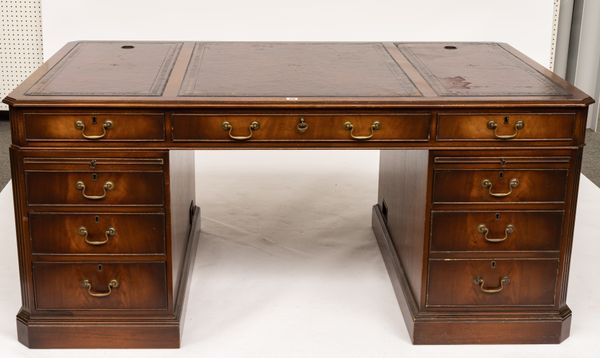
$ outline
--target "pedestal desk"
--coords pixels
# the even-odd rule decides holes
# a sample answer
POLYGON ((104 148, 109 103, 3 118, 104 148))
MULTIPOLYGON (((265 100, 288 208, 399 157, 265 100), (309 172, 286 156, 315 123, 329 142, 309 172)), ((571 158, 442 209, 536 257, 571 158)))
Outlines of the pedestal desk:
POLYGON ((558 343, 569 336, 571 312, 566 303, 567 284, 587 109, 592 99, 505 43, 262 43, 174 42, 74 42, 66 45, 3 101, 9 105, 12 136, 11 157, 22 301, 17 318, 18 339, 28 347, 179 347, 187 287, 199 236, 199 210, 195 205, 193 149, 381 148, 378 203, 373 207, 372 225, 412 339, 417 344, 478 343, 558 343))

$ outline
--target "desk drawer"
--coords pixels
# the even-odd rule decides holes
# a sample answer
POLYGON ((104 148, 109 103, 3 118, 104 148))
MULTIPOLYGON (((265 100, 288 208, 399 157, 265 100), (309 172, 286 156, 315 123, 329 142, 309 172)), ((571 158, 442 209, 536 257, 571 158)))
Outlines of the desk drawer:
POLYGON ((506 141, 532 140, 541 141, 571 141, 575 135, 575 129, 576 117, 575 113, 506 113, 502 114, 484 113, 457 114, 439 113, 437 124, 437 140, 490 141, 495 141, 499 142, 506 141))
POLYGON ((264 115, 244 114, 228 115, 206 114, 173 114, 171 118, 173 141, 305 141, 427 141, 429 137, 429 132, 431 113, 410 113, 408 114, 384 114, 380 115, 368 114, 342 115, 292 115, 282 114, 264 115))
POLYGON ((25 140, 30 141, 78 141, 83 142, 106 141, 135 141, 139 140, 150 141, 161 141, 165 139, 165 133, 164 114, 160 113, 90 113, 86 112, 50 113, 36 113, 24 113, 25 133, 25 140))
POLYGON ((553 306, 555 302, 555 290, 558 268, 558 259, 519 259, 493 260, 484 259, 480 260, 429 260, 429 276, 427 300, 427 307, 470 306, 553 306))
POLYGON ((122 310, 167 309, 167 294, 166 267, 163 262, 145 263, 33 263, 33 275, 36 309, 47 310, 124 309, 122 310))
POLYGON ((563 210, 555 211, 471 211, 467 212, 443 211, 432 211, 431 238, 430 251, 518 251, 522 250, 531 251, 559 251, 562 232, 563 210))
POLYGON ((508 170, 496 169, 434 169, 433 203, 506 203, 547 202, 564 203, 568 169, 512 169, 508 170))
POLYGON ((163 213, 142 213, 138 214, 110 213, 89 214, 85 213, 29 213, 30 236, 33 254, 165 254, 165 218, 163 213))
POLYGON ((71 172, 49 171, 32 171, 25 171, 27 196, 29 205, 157 205, 164 205, 164 172, 111 172, 89 171, 71 172))

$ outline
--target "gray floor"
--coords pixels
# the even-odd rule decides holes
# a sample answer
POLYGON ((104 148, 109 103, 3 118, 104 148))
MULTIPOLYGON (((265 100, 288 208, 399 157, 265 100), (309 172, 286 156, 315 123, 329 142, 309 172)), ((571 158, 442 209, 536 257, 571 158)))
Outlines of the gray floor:
MULTIPOLYGON (((588 130, 586 136, 586 146, 584 150, 582 172, 599 187, 600 185, 600 133, 588 130)), ((9 121, 0 121, 0 188, 3 188, 10 178, 10 168, 8 152, 8 148, 10 144, 10 140, 9 121)))

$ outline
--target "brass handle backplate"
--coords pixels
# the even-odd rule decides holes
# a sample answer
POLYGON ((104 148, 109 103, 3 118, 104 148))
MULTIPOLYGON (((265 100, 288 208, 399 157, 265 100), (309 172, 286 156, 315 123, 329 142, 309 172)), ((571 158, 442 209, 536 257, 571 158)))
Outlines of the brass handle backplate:
POLYGON ((92 285, 89 280, 85 279, 82 282, 82 287, 86 289, 88 294, 93 297, 106 297, 111 295, 113 289, 119 287, 119 283, 117 279, 113 279, 109 282, 107 287, 108 287, 106 292, 100 292, 94 291, 92 285))
POLYGON ((110 120, 105 120, 102 126, 102 133, 98 135, 88 135, 84 132, 86 128, 84 122, 78 119, 75 123, 75 128, 81 131, 81 134, 85 139, 94 140, 100 139, 105 137, 107 133, 107 130, 113 127, 113 122, 110 120))
POLYGON ((478 226, 478 231, 483 235, 485 240, 492 243, 497 243, 505 241, 509 236, 511 234, 514 232, 514 226, 511 224, 507 225, 504 231, 504 237, 500 238, 488 238, 489 230, 485 224, 481 224, 479 225, 478 226))
POLYGON ((245 136, 236 136, 232 134, 233 128, 233 127, 230 122, 226 121, 225 120, 222 124, 222 128, 226 131, 228 131, 228 134, 231 139, 239 141, 243 141, 251 139, 253 135, 253 132, 259 129, 260 129, 260 123, 257 121, 253 121, 249 126, 249 135, 245 136))
POLYGON ((357 140, 368 140, 372 138, 374 134, 374 131, 381 129, 381 124, 379 121, 375 121, 371 124, 370 129, 370 134, 368 135, 362 136, 358 136, 354 134, 354 127, 352 123, 353 122, 348 121, 344 123, 344 128, 349 131, 350 131, 350 135, 352 139, 357 140))
POLYGON ((106 181, 104 185, 103 186, 103 194, 101 195, 89 195, 85 193, 85 191, 86 187, 84 182, 82 181, 77 181, 76 184, 76 189, 81 191, 83 197, 90 200, 100 200, 106 197, 108 191, 110 191, 115 188, 114 187, 114 183, 110 181, 106 181))
POLYGON ((498 125, 496 121, 492 120, 488 121, 487 126, 490 130, 493 130, 494 136, 499 139, 511 139, 515 138, 518 134, 520 130, 524 128, 524 121, 520 120, 516 121, 514 125, 514 132, 513 134, 505 135, 499 135, 497 132, 498 125))
POLYGON ((86 243, 90 245, 97 246, 98 246, 106 244, 109 240, 111 236, 112 237, 116 235, 116 229, 113 227, 109 227, 105 232, 105 239, 100 241, 95 241, 89 240, 88 236, 89 234, 87 229, 85 226, 81 226, 78 231, 80 235, 84 237, 85 244, 86 243))
POLYGON ((501 292, 504 288, 504 287, 510 283, 510 278, 507 276, 503 276, 499 281, 499 285, 496 287, 490 288, 486 288, 484 279, 481 277, 475 277, 473 281, 474 281, 474 284, 478 285, 481 292, 489 294, 493 294, 501 292))
POLYGON ((509 192, 497 193, 492 192, 493 184, 490 179, 485 178, 487 179, 482 180, 481 184, 483 188, 487 188, 490 196, 497 197, 497 198, 506 197, 512 194, 514 188, 518 187, 519 183, 519 180, 515 178, 511 179, 509 183, 509 192))

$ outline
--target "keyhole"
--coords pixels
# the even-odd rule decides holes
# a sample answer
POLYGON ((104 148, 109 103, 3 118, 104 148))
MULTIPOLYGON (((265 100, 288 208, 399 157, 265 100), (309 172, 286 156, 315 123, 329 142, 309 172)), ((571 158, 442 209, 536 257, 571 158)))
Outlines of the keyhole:
POLYGON ((97 119, 94 115, 92 118, 92 124, 95 124, 93 125, 97 124, 97 119))
POLYGON ((504 124, 509 124, 509 116, 505 116, 503 122, 504 120, 504 124))
POLYGON ((496 220, 500 220, 501 216, 500 213, 495 213, 495 216, 496 220))
POLYGON ((98 264, 98 271, 102 271, 103 269, 103 265, 102 264, 98 264))
POLYGON ((499 178, 503 178, 504 176, 504 175, 503 171, 500 171, 499 174, 499 178))
POLYGON ((99 217, 97 214, 95 217, 95 221, 98 225, 99 221, 99 217))
POLYGON ((91 176, 93 181, 96 181, 97 179, 97 173, 92 173, 92 174, 91 176))
POLYGON ((491 261, 490 265, 492 269, 495 269, 496 267, 496 261, 491 261))

